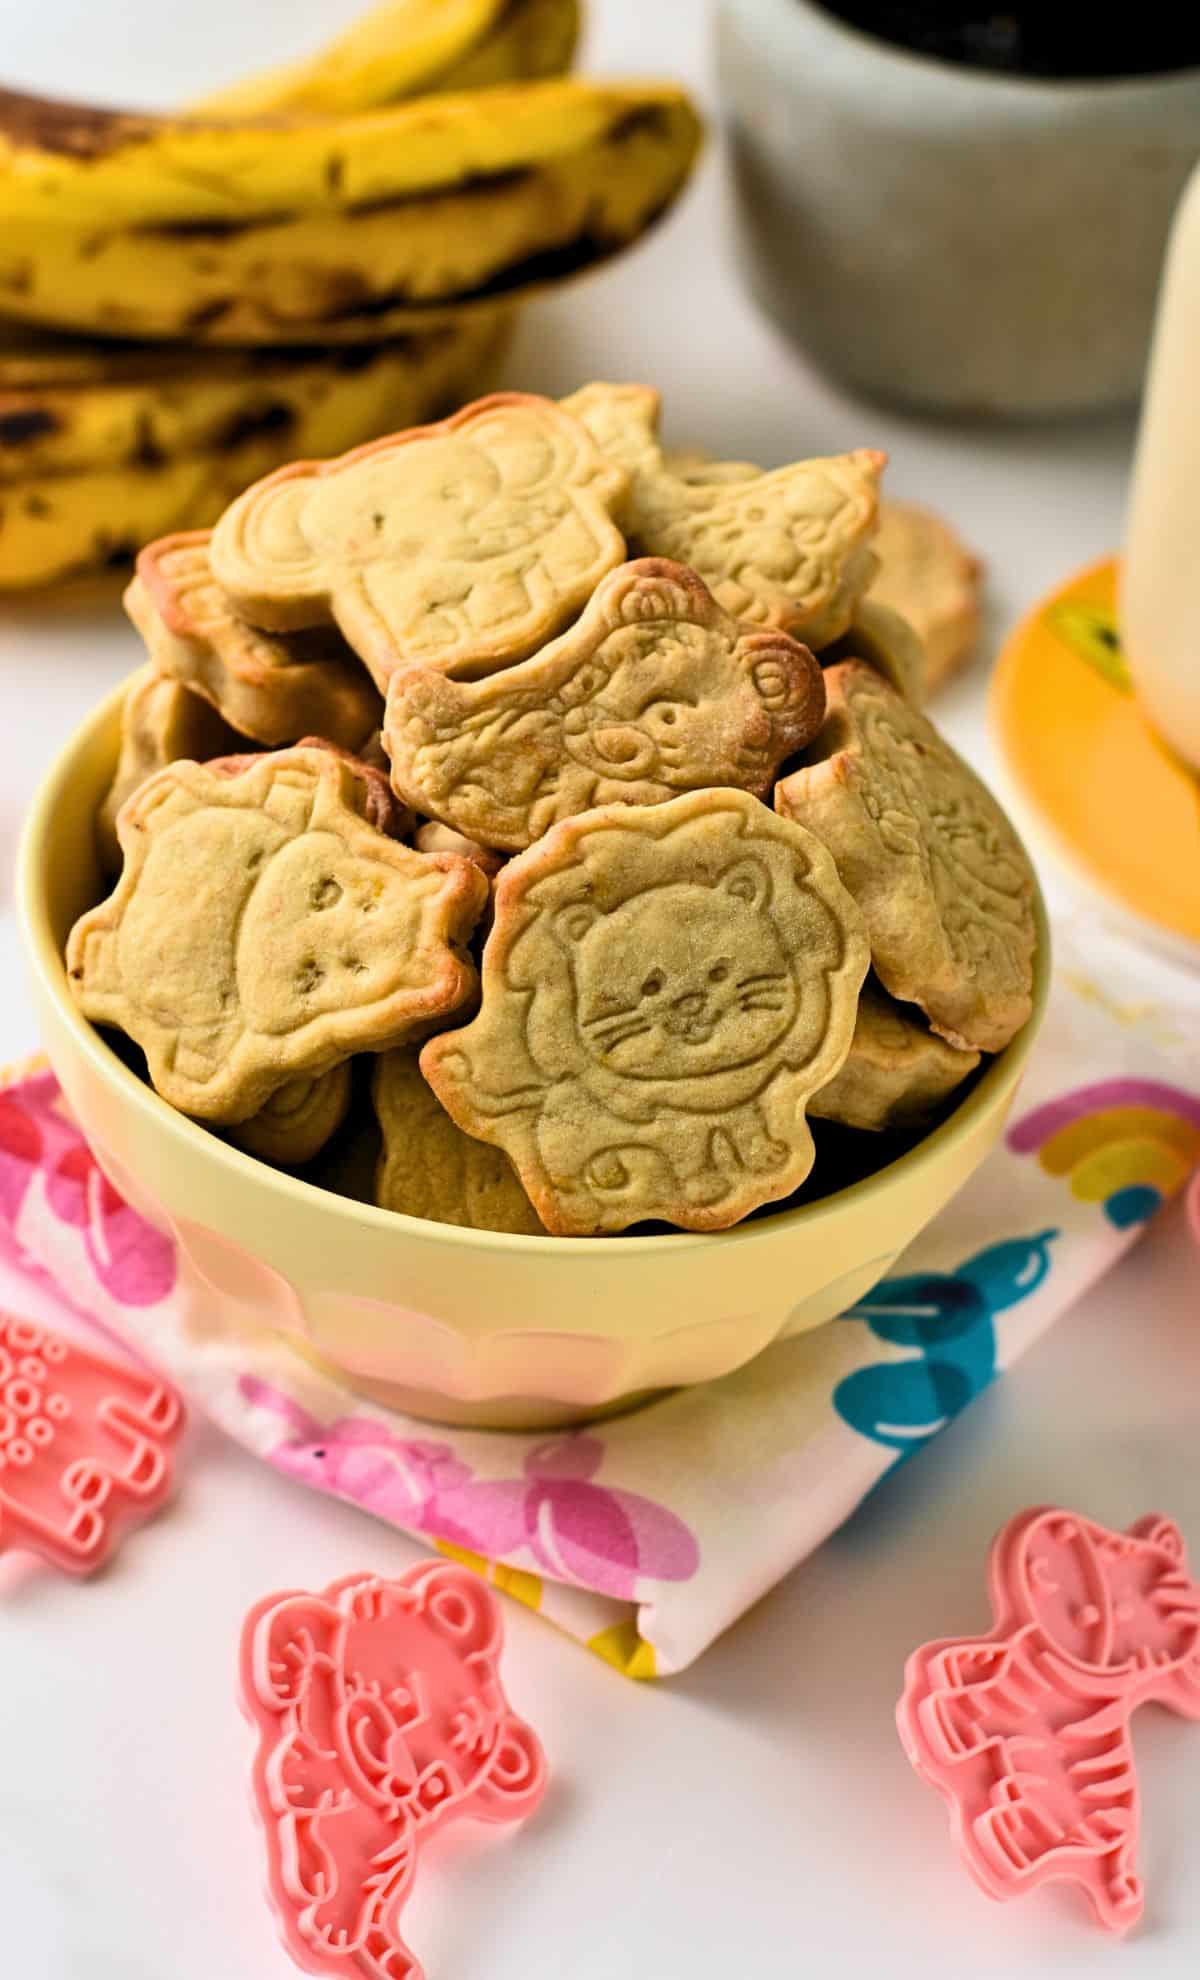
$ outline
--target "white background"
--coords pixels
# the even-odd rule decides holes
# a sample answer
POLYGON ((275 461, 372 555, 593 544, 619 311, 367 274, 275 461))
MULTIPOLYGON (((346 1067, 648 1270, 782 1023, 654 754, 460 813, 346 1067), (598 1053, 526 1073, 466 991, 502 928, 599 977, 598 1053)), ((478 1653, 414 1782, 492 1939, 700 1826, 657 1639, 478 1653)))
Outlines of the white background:
MULTIPOLYGON (((890 1719, 906 1653, 925 1637, 987 1626, 982 1570, 988 1538, 1021 1505, 1059 1500, 1118 1524, 1152 1508, 1175 1515, 1200 1555, 1200 1357, 1195 1264, 1177 1208, 1025 1361, 684 1676, 661 1686, 634 1687, 520 1608, 508 1608, 507 1680, 515 1703, 541 1729, 554 1772, 544 1809, 523 1833, 472 1832, 426 1865, 406 1923, 433 1980, 767 1980, 833 1973, 1002 1979, 1119 1973, 1127 1980, 1193 1980, 1200 1964, 1200 1730, 1150 1711, 1137 1726, 1149 1907, 1137 1938, 1120 1947, 1095 1931, 1078 1894, 1055 1889, 1008 1908, 989 1905, 955 1866, 941 1803, 909 1773, 890 1719)), ((233 1652, 242 1612, 266 1591, 403 1565, 417 1551, 352 1509, 306 1495, 199 1424, 188 1438, 181 1498, 92 1586, 65 1585, 24 1558, 0 1561, 0 1972, 14 1980, 274 1980, 291 1972, 259 1892, 260 1855, 244 1792, 249 1740, 232 1701, 233 1652)), ((847 401, 780 344, 740 295, 723 228, 715 146, 683 211, 620 268, 527 314, 506 381, 555 393, 593 376, 652 378, 666 389, 670 438, 769 463, 866 442, 892 450, 891 489, 949 510, 988 558, 994 634, 1062 575, 1117 543, 1132 430, 1120 419, 1067 428, 968 430, 917 424, 847 401)), ((352 0, 0 0, 0 64, 6 80, 115 101, 166 101, 292 51, 357 11, 352 0)), ((113 601, 93 593, 62 602, 0 605, 0 834, 6 872, 21 812, 43 766, 66 732, 138 655, 113 601)), ((684 76, 710 98, 704 8, 693 0, 593 0, 592 66, 684 76)), ((0 927, 0 1056, 35 1044, 6 904, 0 927)), ((946 726, 984 762, 983 666, 945 698, 946 726)), ((36 1300, 0 1282, 0 1299, 36 1300)))

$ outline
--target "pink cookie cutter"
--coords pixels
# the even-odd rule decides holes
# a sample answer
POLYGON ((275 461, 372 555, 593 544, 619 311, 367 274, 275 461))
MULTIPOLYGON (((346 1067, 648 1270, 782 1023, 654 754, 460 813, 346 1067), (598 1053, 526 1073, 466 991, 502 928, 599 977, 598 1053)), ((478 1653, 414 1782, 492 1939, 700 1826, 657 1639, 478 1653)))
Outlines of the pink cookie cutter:
POLYGON ((303 1970, 374 1980, 421 1980, 422 1968, 400 1939, 398 1917, 410 1890, 421 1844, 432 1832, 460 1818, 506 1823, 521 1820, 537 1806, 547 1781, 544 1757, 536 1734, 509 1709, 496 1666, 503 1634, 499 1608, 489 1589, 466 1569, 441 1563, 420 1565, 394 1579, 359 1574, 334 1583, 322 1594, 288 1593, 268 1597, 249 1613, 241 1634, 240 1701, 259 1734, 253 1772, 253 1803, 267 1840, 269 1895, 285 1944, 303 1970))
POLYGON ((72 1573, 88 1574, 108 1559, 127 1528, 148 1518, 167 1497, 172 1483, 172 1445, 184 1425, 184 1407, 174 1389, 139 1372, 112 1363, 33 1323, 0 1311, 0 1550, 25 1549, 72 1573))
POLYGON ((976 1882, 992 1897, 1007 1900, 1054 1879, 1082 1884, 1102 1925, 1118 1933, 1140 1917, 1144 1890, 1134 1868, 1141 1811, 1128 1721, 1136 1706, 1154 1701, 1188 1718, 1200 1719, 1200 1586, 1188 1576, 1183 1539, 1171 1521, 1149 1514, 1122 1534, 1062 1510, 1035 1507, 1014 1517, 993 1542, 988 1571, 995 1626, 986 1637, 928 1643, 910 1657, 896 1723, 912 1766, 949 1802, 954 1837, 976 1882))

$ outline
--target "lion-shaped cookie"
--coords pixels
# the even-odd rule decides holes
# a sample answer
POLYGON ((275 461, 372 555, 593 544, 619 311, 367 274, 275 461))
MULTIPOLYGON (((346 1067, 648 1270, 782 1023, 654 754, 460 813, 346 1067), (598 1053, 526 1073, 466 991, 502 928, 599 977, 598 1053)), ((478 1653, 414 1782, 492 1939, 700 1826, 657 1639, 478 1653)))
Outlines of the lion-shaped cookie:
POLYGON ((292 743, 312 732, 349 749, 359 748, 379 725, 382 711, 379 692, 335 629, 321 628, 287 638, 261 632, 238 617, 212 573, 209 553, 210 531, 195 531, 168 536, 143 549, 123 601, 158 671, 205 697, 237 731, 271 748, 292 743))
POLYGON ((824 847, 738 790, 692 792, 655 807, 610 806, 563 822, 507 866, 495 885, 495 927, 484 954, 482 1010, 471 1025, 425 1044, 420 1068, 462 1129, 506 1149, 546 1229, 562 1235, 599 1235, 655 1218, 697 1230, 718 1230, 797 1189, 814 1160, 804 1104, 837 1073, 849 1049, 869 953, 862 920, 824 847))
POLYGON ((603 580, 577 625, 535 657, 488 679, 468 683, 414 668, 392 677, 384 733, 391 759, 393 787, 417 810, 443 820, 484 845, 510 850, 525 849, 563 818, 609 803, 656 804, 686 790, 733 785, 765 797, 780 763, 817 734, 825 707, 823 676, 811 653, 785 634, 746 628, 723 611, 696 573, 663 559, 648 559, 620 566, 603 580))
POLYGON ((475 402, 443 422, 383 438, 326 463, 293 463, 254 485, 227 510, 212 533, 212 571, 243 618, 278 632, 335 622, 383 690, 396 668, 417 663, 451 667, 469 655, 472 668, 484 673, 534 652, 580 610, 601 577, 624 557, 624 542, 609 513, 625 488, 625 471, 603 457, 585 429, 553 402, 530 395, 504 392, 475 402))
POLYGON ((603 452, 629 472, 629 489, 616 508, 617 519, 636 552, 672 558, 695 569, 727 612, 751 624, 783 630, 818 650, 846 632, 856 604, 878 568, 870 545, 878 511, 878 481, 887 456, 873 449, 803 461, 764 473, 736 463, 672 469, 657 438, 661 396, 649 386, 598 384, 586 386, 561 403, 586 426, 603 452))
POLYGON ((247 1120, 288 1080, 326 1071, 357 1051, 390 1049, 462 1007, 478 986, 464 946, 487 899, 487 882, 471 863, 448 855, 423 856, 375 831, 363 818, 364 786, 350 765, 328 751, 296 750, 265 756, 228 778, 185 760, 144 783, 122 809, 118 825, 126 862, 115 893, 76 922, 67 945, 68 979, 86 1017, 124 1032, 143 1048, 154 1088, 181 1111, 225 1125, 247 1120))
POLYGON ((1000 1051, 1026 1022, 1032 1010, 1036 883, 1027 855, 999 803, 929 722, 868 666, 849 659, 825 670, 829 717, 803 762, 776 786, 776 810, 816 833, 832 852, 843 880, 863 910, 877 975, 891 995, 924 1010, 935 1033, 962 1050, 1000 1051))

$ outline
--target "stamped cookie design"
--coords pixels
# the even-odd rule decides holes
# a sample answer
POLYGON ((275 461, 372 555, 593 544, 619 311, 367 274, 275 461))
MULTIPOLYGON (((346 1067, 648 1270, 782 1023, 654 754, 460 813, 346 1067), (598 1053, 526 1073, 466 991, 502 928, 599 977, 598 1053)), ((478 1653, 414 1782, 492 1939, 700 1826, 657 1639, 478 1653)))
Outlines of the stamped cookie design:
POLYGON ((1000 805, 930 723, 868 667, 850 660, 825 670, 830 713, 807 761, 776 786, 776 810, 814 832, 833 854, 843 881, 864 912, 876 973, 891 995, 922 1007, 935 1031, 958 1048, 998 1052, 1031 1015, 1036 883, 1026 854, 1000 805))
MULTIPOLYGON (((373 763, 319 736, 302 737, 292 750, 273 752, 273 760, 279 765, 286 761, 302 760, 304 753, 313 751, 334 756, 347 767, 352 776, 355 807, 363 818, 379 832, 397 839, 406 837, 415 824, 412 813, 395 795, 385 771, 373 763)), ((234 754, 211 759, 207 766, 214 775, 235 777, 264 759, 253 754, 234 754)), ((439 847, 431 850, 455 850, 439 847)))
POLYGON ((748 629, 725 613, 693 571, 662 559, 647 559, 622 566, 604 579, 578 624, 533 659, 479 682, 456 681, 429 670, 407 670, 392 678, 385 727, 394 787, 420 812, 431 814, 486 845, 511 850, 526 848, 562 819, 607 803, 658 804, 685 790, 732 785, 765 797, 780 763, 807 743, 820 728, 826 702, 821 669, 807 649, 782 633, 748 629))
POLYGON ((212 573, 209 555, 210 531, 197 531, 162 538, 139 553, 135 577, 125 592, 125 610, 143 639, 157 670, 207 698, 235 729, 270 748, 288 744, 314 731, 347 748, 359 748, 380 724, 381 699, 369 676, 333 628, 321 628, 286 639, 260 632, 239 618, 212 573))
POLYGON ((474 671, 484 673, 534 652, 582 608, 601 577, 624 558, 624 542, 609 513, 626 487, 624 471, 603 457, 585 429, 558 405, 531 395, 505 393, 477 401, 444 422, 375 441, 327 463, 294 463, 253 486, 227 510, 212 535, 212 571, 241 614, 253 623, 281 632, 335 622, 382 688, 398 667, 417 664, 452 667, 469 656, 474 671))
POLYGON ((122 857, 116 829, 117 816, 125 800, 150 776, 172 762, 185 758, 203 761, 241 747, 246 739, 233 730, 206 699, 160 674, 153 665, 145 665, 130 677, 122 706, 120 750, 114 780, 96 816, 97 849, 106 874, 119 872, 122 857))
POLYGON ((447 1113, 421 1073, 416 1049, 409 1047, 378 1056, 372 1091, 383 1143, 376 1179, 375 1200, 381 1207, 412 1216, 475 1229, 534 1235, 546 1234, 504 1150, 465 1134, 447 1113))
POLYGON ((873 1131, 916 1129, 926 1124, 981 1062, 979 1052, 958 1050, 928 1030, 911 1012, 895 1002, 869 980, 863 985, 852 1044, 844 1065, 829 1084, 811 1099, 808 1114, 855 1129, 873 1131))
POLYGON ((462 1129, 505 1148, 546 1228, 564 1236, 614 1232, 650 1218, 698 1230, 719 1230, 799 1187, 814 1160, 804 1104, 837 1073, 849 1050, 868 953, 861 917, 822 845, 738 790, 693 792, 655 807, 612 806, 566 821, 506 867, 495 886, 496 924, 484 954, 482 1011, 471 1025, 428 1042, 421 1053, 421 1070, 462 1129))
POLYGON ((617 518, 636 551, 671 558, 696 569, 725 611, 750 624, 784 630, 818 650, 846 631, 856 603, 874 577, 877 564, 870 546, 878 507, 878 480, 887 455, 871 450, 803 461, 767 473, 750 470, 745 463, 710 463, 673 470, 656 439, 661 397, 652 387, 592 383, 562 402, 593 434, 600 449, 629 472, 629 491, 617 507, 617 518))
POLYGON ((360 814, 362 786, 351 767, 331 753, 313 750, 266 755, 235 776, 222 776, 190 761, 170 766, 141 787, 120 814, 123 873, 114 895, 76 922, 66 949, 70 984, 86 1017, 122 1030, 144 1049, 151 1081, 164 1098, 185 1113, 227 1124, 246 1121, 288 1080, 324 1072, 355 1052, 396 1046, 457 1010, 475 994, 476 975, 463 947, 487 897, 486 881, 468 861, 420 855, 375 831, 360 814))

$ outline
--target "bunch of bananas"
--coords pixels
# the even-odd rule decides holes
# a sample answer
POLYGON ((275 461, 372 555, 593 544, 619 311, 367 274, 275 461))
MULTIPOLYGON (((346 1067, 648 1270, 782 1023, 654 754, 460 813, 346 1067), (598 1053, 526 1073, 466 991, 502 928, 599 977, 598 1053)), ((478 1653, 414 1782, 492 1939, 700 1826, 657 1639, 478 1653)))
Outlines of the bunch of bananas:
POLYGON ((113 112, 0 90, 0 590, 124 561, 149 537, 210 522, 240 489, 285 459, 337 453, 362 440, 433 417, 485 386, 521 299, 615 254, 652 224, 684 185, 699 143, 699 122, 684 92, 670 85, 566 79, 578 30, 578 0, 387 0, 311 60, 242 82, 175 118, 113 112))

